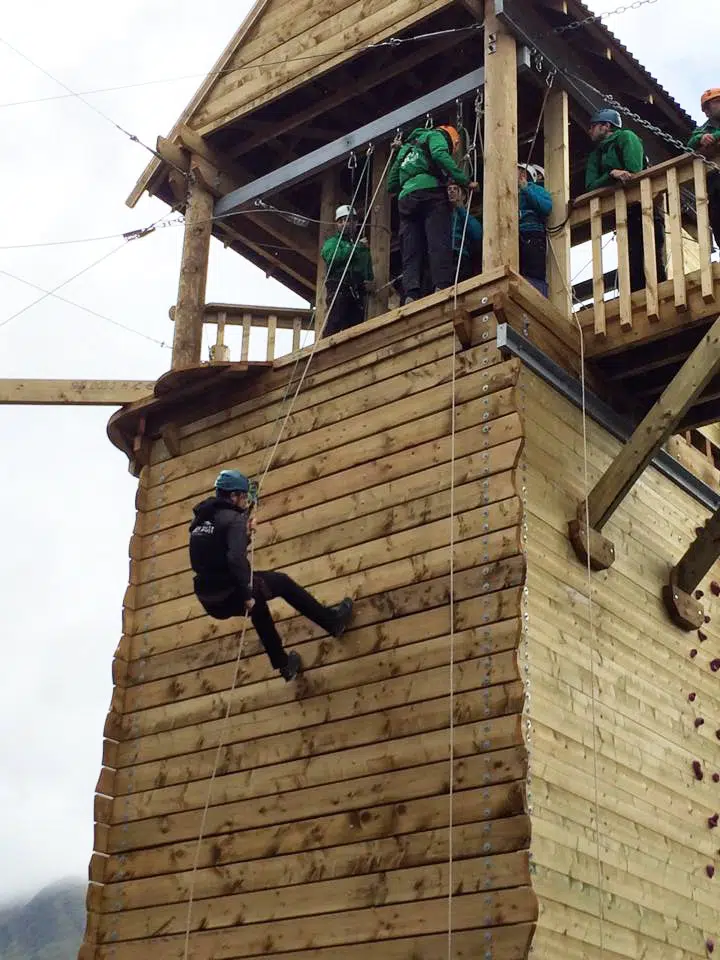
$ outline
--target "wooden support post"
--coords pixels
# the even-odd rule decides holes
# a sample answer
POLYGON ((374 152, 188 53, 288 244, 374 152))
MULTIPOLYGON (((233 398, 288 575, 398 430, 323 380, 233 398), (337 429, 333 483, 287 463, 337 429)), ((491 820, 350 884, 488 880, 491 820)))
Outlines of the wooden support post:
POLYGON ((669 615, 675 624, 686 630, 698 629, 704 622, 704 610, 698 599, 693 596, 695 590, 720 556, 720 508, 705 523, 682 558, 671 572, 668 584, 664 587, 663 596, 669 615))
POLYGON ((627 198, 623 189, 616 189, 615 194, 615 207, 617 242, 619 299, 620 303, 620 320, 621 328, 628 331, 632 326, 631 280, 630 271, 627 198))
POLYGON ((657 322, 659 318, 658 281, 654 221, 654 200, 652 190, 652 184, 649 178, 645 177, 640 183, 644 257, 644 267, 646 286, 646 307, 648 319, 652 322, 657 322))
MULTIPOLYGON (((388 310, 390 270, 391 222, 391 197, 381 185, 373 208, 370 223, 370 249, 373 266, 375 291, 368 300, 367 319, 377 316, 388 310)), ((390 144, 380 144, 374 151, 372 163, 372 197, 380 184, 380 179, 387 163, 390 151, 390 144)))
MULTIPOLYGON (((688 358, 668 386, 590 493, 587 500, 587 510, 591 532, 598 535, 654 455, 677 428, 685 414, 720 368, 720 319, 718 319, 688 358)), ((587 517, 585 503, 580 503, 577 519, 570 523, 570 537, 580 558, 587 559, 588 545, 581 542, 580 535, 586 533, 587 517)), ((598 557, 598 569, 601 559, 604 568, 609 555, 606 551, 603 557, 598 557)))
POLYGON ((682 231, 682 210, 677 168, 670 168, 667 173, 668 191, 668 217, 672 263, 672 273, 675 309, 679 312, 687 311, 687 282, 685 273, 682 231))
POLYGON ((498 19, 495 12, 495 0, 485 0, 485 136, 486 152, 483 173, 484 180, 483 199, 483 268, 485 272, 501 266, 508 266, 517 271, 519 267, 519 210, 517 172, 518 149, 517 140, 517 54, 515 38, 498 19))
POLYGON ((710 236, 709 206, 705 166, 701 159, 696 159, 693 164, 697 219, 698 244, 699 248, 699 262, 701 278, 701 295, 705 303, 711 303, 714 297, 714 289, 711 259, 712 247, 710 236))
POLYGON ((201 359, 201 351, 206 282, 212 226, 213 197, 191 172, 188 183, 188 199, 185 215, 185 228, 175 321, 172 357, 172 369, 199 363, 201 359))
POLYGON ((594 197, 590 202, 590 214, 592 261, 592 275, 594 314, 594 333, 605 337, 606 331, 605 292, 603 263, 602 218, 600 201, 598 197, 594 197))
POLYGON ((549 299, 570 322, 572 309, 571 284, 571 239, 568 218, 570 198, 569 135, 569 113, 567 92, 556 84, 548 95, 544 121, 545 153, 545 182, 553 200, 553 209, 547 225, 552 228, 565 224, 555 235, 549 235, 548 272, 549 299))
POLYGON ((321 222, 319 226, 317 258, 316 289, 316 305, 315 326, 316 338, 319 334, 325 322, 327 305, 325 284, 326 266, 320 255, 320 251, 325 241, 335 231, 333 226, 335 211, 339 203, 337 185, 337 168, 331 168, 323 173, 320 179, 320 204, 318 217, 321 222))

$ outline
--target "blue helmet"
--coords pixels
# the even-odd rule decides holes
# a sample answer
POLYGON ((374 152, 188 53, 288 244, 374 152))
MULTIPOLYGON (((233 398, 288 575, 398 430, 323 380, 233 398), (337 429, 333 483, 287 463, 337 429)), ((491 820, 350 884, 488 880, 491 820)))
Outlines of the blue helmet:
POLYGON ((249 493, 250 489, 250 483, 248 479, 244 474, 237 470, 230 469, 221 471, 216 480, 215 485, 215 489, 227 492, 236 493, 249 493))
POLYGON ((622 128, 622 119, 620 114, 617 110, 609 108, 602 108, 595 112, 590 121, 591 125, 599 123, 607 123, 619 129, 622 128))

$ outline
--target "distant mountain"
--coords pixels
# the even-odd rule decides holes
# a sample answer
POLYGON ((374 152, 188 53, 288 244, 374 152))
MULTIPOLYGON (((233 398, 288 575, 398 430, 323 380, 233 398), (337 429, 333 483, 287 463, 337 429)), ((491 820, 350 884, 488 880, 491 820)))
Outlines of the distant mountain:
POLYGON ((78 880, 63 880, 44 888, 27 903, 0 907, 0 960, 75 960, 82 940, 85 926, 85 904, 86 882, 78 880))

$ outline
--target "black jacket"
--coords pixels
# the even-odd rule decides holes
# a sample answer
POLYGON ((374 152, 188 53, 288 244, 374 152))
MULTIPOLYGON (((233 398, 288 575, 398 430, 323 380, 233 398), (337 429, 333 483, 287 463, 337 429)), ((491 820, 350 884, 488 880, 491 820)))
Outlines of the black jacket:
POLYGON ((250 565, 247 558, 248 540, 248 515, 225 500, 212 497, 193 507, 194 518, 190 525, 189 548, 191 566, 195 574, 194 581, 195 593, 200 601, 215 602, 222 601, 233 595, 242 600, 251 599, 250 580, 250 565))

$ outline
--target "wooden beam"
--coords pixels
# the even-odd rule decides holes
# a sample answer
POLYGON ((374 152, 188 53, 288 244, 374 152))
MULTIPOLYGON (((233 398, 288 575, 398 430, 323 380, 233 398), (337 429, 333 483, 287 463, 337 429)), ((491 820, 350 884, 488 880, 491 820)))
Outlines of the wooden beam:
MULTIPOLYGON (((720 368, 720 320, 717 320, 689 357, 615 459, 588 496, 589 523, 592 530, 601 530, 655 454, 675 430, 686 412, 720 368)), ((584 516, 584 506, 580 514, 584 516)))
POLYGON ((549 236, 549 255, 548 270, 549 300, 570 320, 572 304, 571 292, 570 261, 571 238, 569 225, 567 221, 570 199, 569 138, 569 113, 567 92, 556 85, 549 94, 545 110, 544 126, 546 183, 553 200, 553 209, 547 224, 549 228, 558 228, 559 232, 549 236))
MULTIPOLYGON (((384 313, 388 308, 390 269, 391 225, 391 199, 386 189, 380 188, 372 213, 370 228, 370 249, 373 266, 376 292, 369 298, 367 317, 370 318, 384 313)), ((380 185, 381 176, 386 166, 390 151, 390 144, 380 144, 374 151, 372 163, 372 192, 373 196, 380 185)))
POLYGON ((121 406, 153 395, 154 381, 21 379, 0 379, 0 404, 55 405, 78 405, 121 406))
MULTIPOLYGON (((456 45, 458 36, 451 34, 430 42, 419 44, 417 50, 404 58, 394 57, 386 67, 363 76, 362 91, 367 92, 402 74, 410 73, 418 66, 434 55, 456 45)), ((301 127, 320 115, 324 115, 351 100, 358 95, 358 81, 354 79, 346 85, 328 96, 318 95, 314 98, 312 105, 302 111, 294 112, 289 116, 273 125, 272 137, 277 138, 301 127)), ((233 157, 239 157, 266 143, 271 138, 265 129, 258 131, 247 137, 241 137, 233 153, 233 157)))
POLYGON ((517 49, 515 37, 497 18, 495 0, 485 0, 485 142, 493 146, 486 154, 484 168, 483 213, 483 269, 488 270, 505 265, 517 270, 519 266, 519 210, 517 172, 518 149, 517 142, 517 49))
POLYGON ((185 216, 185 228, 175 321, 172 360, 172 368, 200 363, 203 325, 203 316, 214 199, 211 193, 202 187, 198 179, 191 174, 189 182, 188 200, 185 216))

